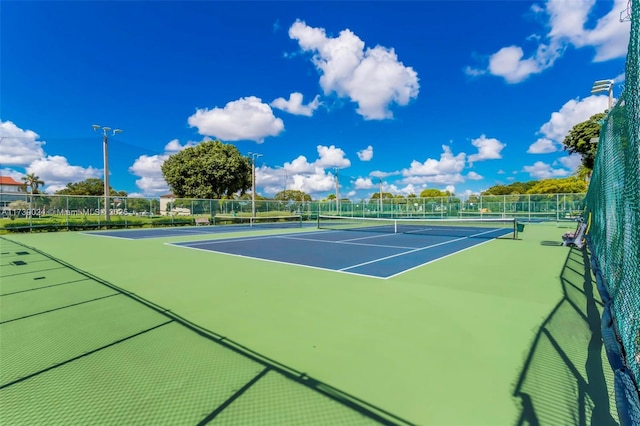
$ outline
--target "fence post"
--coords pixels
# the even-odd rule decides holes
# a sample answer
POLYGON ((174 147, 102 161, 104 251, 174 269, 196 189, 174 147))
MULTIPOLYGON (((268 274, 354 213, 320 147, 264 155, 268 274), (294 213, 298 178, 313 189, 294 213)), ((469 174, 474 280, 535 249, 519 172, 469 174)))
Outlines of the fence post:
POLYGON ((505 218, 506 216, 506 195, 503 195, 503 211, 502 218, 505 218))

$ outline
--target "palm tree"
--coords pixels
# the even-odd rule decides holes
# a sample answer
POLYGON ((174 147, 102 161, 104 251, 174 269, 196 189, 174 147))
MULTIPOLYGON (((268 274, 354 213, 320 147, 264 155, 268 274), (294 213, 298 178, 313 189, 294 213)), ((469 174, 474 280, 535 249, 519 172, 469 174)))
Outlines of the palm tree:
POLYGON ((30 194, 38 194, 39 192, 38 188, 46 183, 41 180, 39 176, 35 175, 35 173, 30 173, 25 176, 21 178, 24 182, 24 188, 30 187, 30 194))

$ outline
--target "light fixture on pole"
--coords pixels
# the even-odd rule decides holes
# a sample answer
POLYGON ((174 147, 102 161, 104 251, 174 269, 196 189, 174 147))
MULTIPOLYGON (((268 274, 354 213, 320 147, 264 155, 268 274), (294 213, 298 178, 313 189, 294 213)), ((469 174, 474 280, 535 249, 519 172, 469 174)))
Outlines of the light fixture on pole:
MULTIPOLYGON (((109 127, 102 127, 103 135, 103 148, 104 170, 104 196, 105 218, 106 222, 110 220, 110 208, 109 199, 110 193, 109 176, 108 153, 108 134, 112 129, 109 127)), ((123 132, 121 129, 114 129, 111 134, 114 135, 123 132)), ((101 129, 101 126, 96 124, 92 125, 95 132, 101 129)))
POLYGON ((613 103, 613 92, 614 80, 598 80, 593 83, 591 90, 591 94, 608 93, 609 100, 608 105, 608 110, 610 111, 612 107, 613 103))
POLYGON ((255 209, 255 195, 256 191, 255 184, 255 162, 256 158, 258 158, 262 156, 262 154, 254 153, 255 152, 250 152, 248 153, 251 159, 252 171, 252 218, 256 218, 255 209))

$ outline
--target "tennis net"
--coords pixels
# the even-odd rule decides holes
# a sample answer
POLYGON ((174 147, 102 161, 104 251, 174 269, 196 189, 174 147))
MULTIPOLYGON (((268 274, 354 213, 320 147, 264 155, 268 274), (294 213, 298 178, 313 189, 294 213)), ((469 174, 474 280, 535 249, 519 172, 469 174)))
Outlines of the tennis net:
POLYGON ((222 215, 217 215, 213 217, 213 224, 221 226, 232 225, 241 225, 253 227, 287 228, 302 226, 302 215, 270 216, 258 216, 254 217, 248 216, 222 215))
POLYGON ((403 234, 410 234, 476 238, 517 238, 518 231, 523 225, 517 223, 515 218, 475 218, 459 219, 455 218, 445 219, 401 219, 379 218, 368 218, 319 215, 318 220, 318 229, 377 232, 403 234))

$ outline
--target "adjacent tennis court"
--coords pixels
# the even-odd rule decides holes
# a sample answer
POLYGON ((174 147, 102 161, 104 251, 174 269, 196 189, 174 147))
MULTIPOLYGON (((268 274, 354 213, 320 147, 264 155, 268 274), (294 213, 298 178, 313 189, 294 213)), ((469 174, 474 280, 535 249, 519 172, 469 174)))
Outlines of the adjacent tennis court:
POLYGON ((291 229, 299 228, 303 226, 315 226, 315 223, 303 223, 300 215, 292 215, 288 216, 248 217, 216 217, 211 219, 203 218, 207 220, 207 225, 197 226, 186 226, 154 228, 109 230, 86 232, 86 235, 98 236, 134 240, 141 239, 175 237, 192 235, 213 234, 232 232, 244 232, 257 230, 280 229, 291 229))
POLYGON ((437 260, 471 248, 496 238, 513 238, 517 235, 514 219, 460 220, 378 219, 349 218, 326 216, 318 219, 320 231, 303 233, 169 243, 175 246, 283 263, 380 278, 389 278, 437 260))

